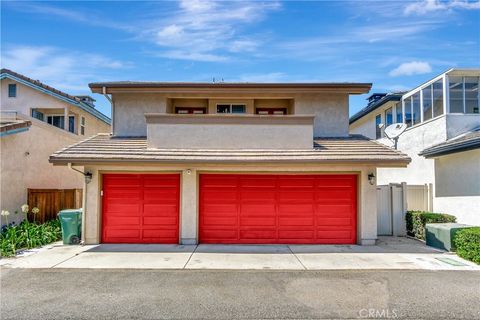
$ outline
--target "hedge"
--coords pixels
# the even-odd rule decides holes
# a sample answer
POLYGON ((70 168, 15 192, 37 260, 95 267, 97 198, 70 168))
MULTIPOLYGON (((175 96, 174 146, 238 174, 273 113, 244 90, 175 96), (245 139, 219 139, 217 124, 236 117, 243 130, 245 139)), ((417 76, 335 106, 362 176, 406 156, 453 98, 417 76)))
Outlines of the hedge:
POLYGON ((451 215, 446 214, 426 212, 420 211, 407 211, 406 216, 406 222, 407 234, 416 238, 423 240, 425 240, 425 225, 428 223, 452 223, 456 222, 456 217, 451 215))
POLYGON ((456 247, 456 251, 457 255, 463 258, 474 262, 480 265, 480 227, 473 227, 471 228, 467 228, 457 231, 453 240, 456 247))

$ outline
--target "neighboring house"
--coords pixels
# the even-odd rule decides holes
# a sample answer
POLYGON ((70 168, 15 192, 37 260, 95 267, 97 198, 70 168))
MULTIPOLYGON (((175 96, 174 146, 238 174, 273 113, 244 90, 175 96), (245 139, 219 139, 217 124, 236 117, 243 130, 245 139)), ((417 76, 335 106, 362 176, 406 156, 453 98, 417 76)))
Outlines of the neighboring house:
POLYGON ((480 208, 479 203, 480 189, 478 183, 480 179, 479 153, 478 146, 471 150, 437 158, 435 155, 424 157, 425 150, 434 146, 455 141, 480 126, 479 95, 480 69, 451 69, 406 93, 380 95, 365 108, 350 118, 350 132, 367 136, 389 146, 394 145, 385 135, 383 129, 393 123, 406 123, 408 127, 398 140, 398 150, 410 155, 412 162, 405 168, 379 169, 377 183, 381 185, 405 182, 410 185, 433 184, 433 190, 431 207, 433 211, 454 214, 459 222, 480 225, 480 208), (450 181, 451 177, 456 177, 457 181, 450 181), (460 183, 462 187, 453 187, 460 183), (385 124, 381 129, 378 124, 385 124))
POLYGON ((49 159, 54 165, 82 166, 87 179, 84 241, 89 244, 100 243, 225 243, 258 243, 374 244, 377 237, 375 174, 377 167, 405 167, 410 160, 407 156, 361 136, 350 136, 348 132, 349 95, 367 93, 372 84, 357 83, 190 83, 137 82, 90 83, 91 92, 111 95, 113 107, 113 135, 99 135, 53 154, 49 159))
POLYGON ((100 132, 110 133, 110 119, 94 108, 93 99, 85 97, 78 98, 57 90, 42 83, 6 69, 2 69, 0 74, 1 88, 1 193, 1 209, 8 210, 11 214, 8 221, 20 221, 24 215, 15 215, 14 211, 20 211, 20 205, 27 203, 27 189, 72 189, 83 188, 83 180, 73 171, 64 167, 52 167, 48 160, 51 153, 100 132))

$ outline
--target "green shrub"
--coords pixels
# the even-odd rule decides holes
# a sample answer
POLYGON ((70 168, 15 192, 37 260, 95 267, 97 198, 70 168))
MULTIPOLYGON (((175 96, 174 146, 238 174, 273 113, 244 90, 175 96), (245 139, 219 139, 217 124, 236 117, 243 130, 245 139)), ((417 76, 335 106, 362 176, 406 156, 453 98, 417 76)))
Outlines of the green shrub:
POLYGON ((0 247, 2 256, 13 256, 18 249, 33 248, 37 247, 60 240, 62 238, 60 222, 56 220, 49 221, 42 224, 32 223, 26 220, 18 225, 13 224, 2 228, 0 235, 0 247))
POLYGON ((463 258, 474 262, 480 265, 480 227, 474 227, 470 228, 467 228, 457 231, 453 240, 455 244, 456 248, 456 252, 459 256, 463 258))
POLYGON ((456 222, 456 217, 447 214, 435 213, 419 211, 408 211, 406 214, 406 222, 407 234, 416 238, 423 240, 425 240, 425 225, 428 223, 452 223, 456 222))

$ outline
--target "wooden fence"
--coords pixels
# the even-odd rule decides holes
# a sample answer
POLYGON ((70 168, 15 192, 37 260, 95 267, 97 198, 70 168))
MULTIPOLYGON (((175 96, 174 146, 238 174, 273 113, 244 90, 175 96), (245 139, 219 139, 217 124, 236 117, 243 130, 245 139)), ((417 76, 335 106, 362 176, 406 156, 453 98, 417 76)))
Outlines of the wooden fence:
POLYGON ((34 218, 31 212, 27 218, 31 221, 43 222, 56 219, 59 211, 65 209, 74 209, 82 207, 82 189, 28 189, 28 203, 30 210, 34 207, 39 208, 39 212, 34 218))

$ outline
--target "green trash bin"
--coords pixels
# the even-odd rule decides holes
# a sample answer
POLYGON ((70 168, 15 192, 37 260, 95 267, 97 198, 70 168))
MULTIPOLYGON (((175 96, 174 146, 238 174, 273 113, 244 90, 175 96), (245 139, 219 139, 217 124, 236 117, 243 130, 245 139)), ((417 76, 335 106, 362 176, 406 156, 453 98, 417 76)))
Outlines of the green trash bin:
POLYGON ((62 210, 57 214, 60 220, 62 232, 63 244, 79 244, 81 240, 81 235, 82 213, 82 209, 68 209, 66 210, 62 210))

